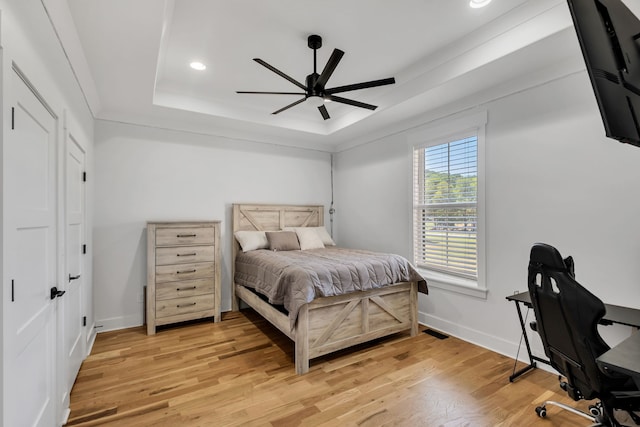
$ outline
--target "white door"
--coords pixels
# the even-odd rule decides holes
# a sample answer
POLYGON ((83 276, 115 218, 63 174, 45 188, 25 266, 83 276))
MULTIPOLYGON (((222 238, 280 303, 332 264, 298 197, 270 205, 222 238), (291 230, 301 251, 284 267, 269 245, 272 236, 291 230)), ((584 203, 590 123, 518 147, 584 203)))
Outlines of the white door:
POLYGON ((12 106, 11 130, 6 133, 4 166, 6 214, 5 266, 9 299, 5 299, 5 383, 5 426, 51 426, 57 424, 55 396, 56 300, 51 300, 51 288, 57 286, 56 231, 56 184, 57 120, 14 71, 11 82, 12 106))
POLYGON ((63 382, 62 407, 67 408, 69 404, 69 395, 85 355, 83 335, 84 297, 84 288, 85 278, 83 262, 83 250, 85 231, 85 196, 83 179, 85 160, 85 152, 72 135, 68 133, 66 141, 66 173, 66 270, 65 274, 66 280, 64 298, 61 299, 59 308, 63 310, 63 362, 65 366, 65 378, 63 382))

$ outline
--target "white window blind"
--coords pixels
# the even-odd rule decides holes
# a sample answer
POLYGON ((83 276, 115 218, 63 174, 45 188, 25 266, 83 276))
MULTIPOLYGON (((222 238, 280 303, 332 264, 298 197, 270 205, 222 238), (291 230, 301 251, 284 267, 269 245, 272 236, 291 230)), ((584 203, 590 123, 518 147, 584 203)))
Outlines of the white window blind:
POLYGON ((414 263, 421 267, 470 278, 477 279, 478 249, 477 229, 478 217, 478 138, 474 135, 444 143, 414 149, 414 263))

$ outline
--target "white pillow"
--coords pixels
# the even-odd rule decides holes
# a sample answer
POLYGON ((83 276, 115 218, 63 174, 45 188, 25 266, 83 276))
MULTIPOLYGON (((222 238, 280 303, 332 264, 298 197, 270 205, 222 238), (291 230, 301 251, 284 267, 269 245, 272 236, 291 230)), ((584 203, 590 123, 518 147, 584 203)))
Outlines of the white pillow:
POLYGON ((235 232, 234 235, 241 247, 244 252, 260 249, 265 249, 269 248, 269 243, 267 239, 266 235, 264 231, 245 231, 241 230, 235 232))
POLYGON ((321 226, 319 227, 310 227, 315 229, 322 241, 325 246, 334 246, 336 245, 329 233, 327 231, 325 227, 321 226))
POLYGON ((318 235, 322 241, 324 246, 334 246, 336 245, 332 238, 324 226, 320 226, 316 227, 285 227, 281 230, 286 231, 296 231, 300 229, 315 230, 318 235))
POLYGON ((315 229, 316 228, 299 227, 295 228, 295 229, 300 245, 300 249, 303 250, 313 249, 320 248, 325 248, 322 240, 315 229))

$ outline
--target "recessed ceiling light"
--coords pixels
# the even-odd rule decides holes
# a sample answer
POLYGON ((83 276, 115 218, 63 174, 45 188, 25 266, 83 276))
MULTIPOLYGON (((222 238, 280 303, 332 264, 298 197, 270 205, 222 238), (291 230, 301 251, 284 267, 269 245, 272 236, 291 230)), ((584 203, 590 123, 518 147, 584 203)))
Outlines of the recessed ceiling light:
POLYGON ((189 66, 195 70, 202 71, 206 69, 206 65, 202 64, 204 63, 199 62, 195 61, 197 62, 191 62, 189 66))
POLYGON ((481 8, 487 5, 492 1, 490 0, 470 0, 470 2, 469 4, 471 8, 481 8))

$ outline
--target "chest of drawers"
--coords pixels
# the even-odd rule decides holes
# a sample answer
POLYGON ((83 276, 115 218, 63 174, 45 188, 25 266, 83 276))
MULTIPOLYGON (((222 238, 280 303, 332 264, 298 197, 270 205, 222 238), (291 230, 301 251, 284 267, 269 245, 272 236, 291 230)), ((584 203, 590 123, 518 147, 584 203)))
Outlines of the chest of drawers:
POLYGON ((220 320, 220 221, 203 221, 201 222, 147 222, 147 296, 146 311, 147 335, 153 335, 156 331, 156 326, 209 317, 213 317, 215 322, 220 320))

